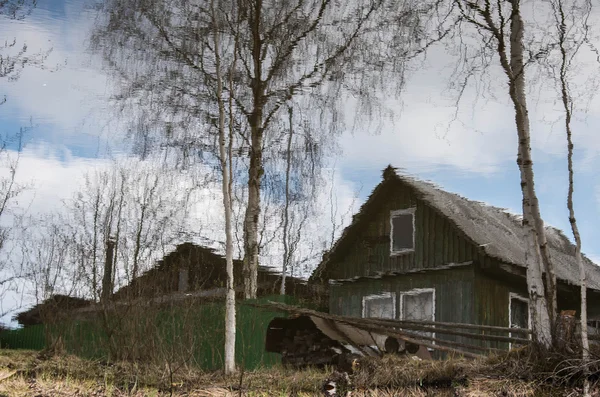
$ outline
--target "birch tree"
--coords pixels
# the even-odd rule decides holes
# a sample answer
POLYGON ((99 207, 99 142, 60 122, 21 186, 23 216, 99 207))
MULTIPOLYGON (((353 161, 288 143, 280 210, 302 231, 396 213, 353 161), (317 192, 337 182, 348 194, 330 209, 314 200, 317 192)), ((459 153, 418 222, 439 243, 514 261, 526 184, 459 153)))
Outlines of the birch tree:
POLYGON ((293 108, 289 106, 289 130, 286 149, 286 160, 284 204, 283 223, 283 234, 282 238, 283 248, 282 273, 280 291, 281 296, 286 294, 286 279, 288 268, 291 267, 291 259, 292 253, 290 247, 289 234, 290 212, 289 214, 290 200, 290 179, 292 159, 292 153, 291 153, 293 138, 293 108))
POLYGON ((544 226, 540 211, 534 183, 533 161, 531 154, 531 134, 526 91, 524 37, 525 26, 522 17, 520 0, 512 0, 504 2, 454 0, 463 21, 476 30, 478 36, 483 44, 482 53, 486 53, 488 61, 492 56, 498 59, 501 68, 508 82, 508 93, 514 108, 518 139, 517 158, 523 199, 522 204, 524 237, 527 242, 526 262, 527 268, 527 282, 529 293, 533 335, 536 342, 547 348, 553 343, 553 331, 556 315, 556 277, 548 249, 544 226))
POLYGON ((317 195, 322 185, 324 154, 328 149, 323 146, 328 143, 318 138, 319 132, 314 132, 310 126, 298 126, 294 121, 294 104, 288 104, 287 134, 281 156, 281 168, 285 170, 281 184, 282 192, 278 195, 283 197, 281 207, 280 221, 282 254, 281 258, 282 268, 282 279, 280 287, 280 294, 286 295, 286 279, 288 274, 293 276, 299 265, 313 258, 314 251, 301 252, 300 245, 307 249, 311 243, 315 243, 316 236, 307 234, 305 229, 308 222, 318 222, 316 207, 317 195))
MULTIPOLYGON (((407 49, 420 39, 424 10, 411 3, 388 2, 383 0, 344 2, 325 0, 304 1, 242 0, 231 2, 219 0, 214 3, 214 9, 224 23, 220 36, 223 41, 237 36, 239 40, 235 50, 238 62, 227 78, 233 84, 224 86, 222 91, 233 100, 231 123, 235 126, 237 145, 233 152, 246 155, 246 184, 247 198, 243 226, 244 262, 244 294, 246 298, 256 298, 259 249, 259 228, 261 208, 261 185, 265 171, 264 153, 272 148, 268 140, 279 141, 284 130, 273 128, 277 121, 284 117, 285 104, 295 98, 304 98, 307 105, 332 108, 330 120, 324 120, 323 129, 338 122, 333 111, 340 103, 344 90, 360 96, 367 96, 374 80, 380 79, 381 62, 374 62, 365 53, 375 43, 379 45, 382 41, 379 25, 392 26, 389 22, 394 15, 397 28, 382 42, 395 44, 394 68, 397 72, 402 68, 407 49), (239 16, 239 21, 232 21, 230 14, 239 16)), ((102 52, 123 90, 116 100, 145 115, 136 119, 154 127, 167 143, 214 160, 217 144, 208 127, 215 122, 214 97, 205 89, 207 82, 214 82, 215 76, 208 76, 204 63, 206 54, 212 52, 213 43, 206 43, 207 27, 202 20, 212 4, 206 0, 165 2, 161 0, 111 0, 106 3, 104 23, 100 23, 92 39, 94 49, 102 52)), ((390 50, 372 47, 377 53, 384 54, 390 50)), ((231 47, 223 56, 232 59, 231 47)))
POLYGON ((582 243, 574 208, 574 179, 573 156, 574 151, 572 122, 575 106, 570 82, 574 79, 574 61, 583 46, 589 43, 589 32, 590 26, 588 21, 592 10, 592 3, 586 0, 582 1, 574 1, 567 7, 562 0, 549 0, 554 20, 554 28, 556 32, 556 50, 558 63, 551 58, 547 63, 556 83, 564 113, 564 122, 567 144, 568 191, 567 204, 571 228, 575 242, 575 257, 580 273, 580 316, 583 371, 585 376, 583 392, 585 396, 590 396, 589 365, 590 356, 587 323, 587 284, 586 267, 582 257, 581 247, 582 243))
MULTIPOLYGON (((231 169, 232 153, 233 127, 230 119, 229 126, 229 136, 226 135, 226 116, 225 99, 223 93, 224 74, 222 68, 220 31, 222 27, 218 22, 215 7, 215 0, 211 0, 210 6, 214 52, 215 82, 215 96, 218 108, 218 130, 219 156, 221 172, 226 244, 226 270, 227 276, 226 293, 225 316, 224 370, 227 375, 235 372, 236 313, 235 298, 235 286, 233 262, 232 210, 231 190, 232 182, 232 173, 231 169)), ((230 70, 234 69, 237 61, 237 53, 235 49, 238 43, 238 36, 234 34, 234 58, 230 70)), ((232 97, 229 96, 229 117, 232 117, 232 97)), ((232 80, 231 73, 229 73, 230 89, 232 80)))

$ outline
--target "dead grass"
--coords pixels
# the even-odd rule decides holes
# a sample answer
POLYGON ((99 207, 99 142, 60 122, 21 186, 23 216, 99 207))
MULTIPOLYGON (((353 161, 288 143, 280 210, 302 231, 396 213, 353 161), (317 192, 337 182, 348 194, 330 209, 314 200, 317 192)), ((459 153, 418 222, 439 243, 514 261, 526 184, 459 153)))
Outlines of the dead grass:
MULTIPOLYGON (((167 396, 214 397, 237 396, 255 397, 270 396, 319 396, 322 383, 332 370, 307 369, 299 371, 280 367, 247 372, 227 377, 218 372, 204 372, 194 368, 183 367, 174 374, 172 384, 166 366, 144 365, 123 362, 111 363, 81 359, 74 356, 66 355, 44 358, 39 352, 0 350, 0 396, 167 396)), ((362 360, 358 369, 351 379, 356 389, 351 396, 389 397, 394 396, 463 396, 468 397, 491 396, 523 397, 550 396, 576 396, 581 394, 576 386, 548 381, 543 370, 539 376, 520 372, 532 367, 527 362, 528 355, 521 350, 502 357, 495 357, 479 360, 454 359, 442 361, 425 361, 390 356, 380 360, 362 360)), ((600 392, 596 388, 595 394, 600 397, 600 392)))

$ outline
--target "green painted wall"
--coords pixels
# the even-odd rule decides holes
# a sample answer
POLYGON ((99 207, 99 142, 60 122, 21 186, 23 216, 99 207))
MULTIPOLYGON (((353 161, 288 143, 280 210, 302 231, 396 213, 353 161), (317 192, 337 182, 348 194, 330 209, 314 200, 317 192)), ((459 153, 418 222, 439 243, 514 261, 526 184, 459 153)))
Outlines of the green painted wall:
POLYGON ((0 348, 13 349, 42 350, 45 346, 44 325, 35 325, 29 327, 13 330, 5 330, 0 333, 0 348))
MULTIPOLYGON (((224 332, 224 302, 204 302, 185 308, 179 307, 158 311, 148 309, 135 313, 130 310, 121 317, 114 315, 109 320, 111 325, 116 331, 117 346, 127 346, 120 352, 130 355, 129 359, 140 360, 164 357, 184 357, 188 364, 208 370, 223 368, 224 332)), ((60 334, 64 348, 68 352, 85 358, 98 359, 105 359, 109 357, 108 338, 101 319, 66 323, 46 328, 43 324, 0 333, 0 347, 14 349, 27 349, 40 350, 46 347, 46 331, 55 338, 60 334)), ((268 367, 281 363, 281 355, 265 352, 265 340, 268 323, 275 317, 286 317, 284 313, 254 307, 246 304, 258 301, 242 301, 237 306, 236 362, 239 366, 249 370, 261 367, 268 367)), ((260 298, 258 302, 275 301, 293 302, 280 296, 260 298)))

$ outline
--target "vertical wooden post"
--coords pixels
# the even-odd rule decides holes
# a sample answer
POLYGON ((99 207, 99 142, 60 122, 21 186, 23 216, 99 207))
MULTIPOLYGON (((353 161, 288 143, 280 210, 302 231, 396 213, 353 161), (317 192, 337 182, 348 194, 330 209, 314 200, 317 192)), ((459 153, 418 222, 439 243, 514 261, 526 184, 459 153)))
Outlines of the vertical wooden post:
POLYGON ((101 301, 104 302, 109 301, 112 295, 113 285, 112 286, 113 260, 115 241, 110 238, 106 241, 105 261, 104 272, 102 286, 101 301))

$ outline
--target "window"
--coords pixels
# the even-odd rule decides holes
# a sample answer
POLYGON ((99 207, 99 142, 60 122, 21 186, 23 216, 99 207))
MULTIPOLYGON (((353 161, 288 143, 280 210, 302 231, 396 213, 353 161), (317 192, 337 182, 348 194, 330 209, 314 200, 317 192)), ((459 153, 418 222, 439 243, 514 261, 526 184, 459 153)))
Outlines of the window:
POLYGON ((387 292, 382 294, 365 296, 362 300, 363 303, 362 308, 362 316, 365 318, 379 318, 394 319, 396 315, 396 306, 395 295, 389 292, 387 292))
POLYGON ((587 322, 588 328, 588 333, 592 335, 596 335, 600 334, 600 320, 590 320, 587 322))
POLYGON ((189 274, 188 269, 180 269, 179 272, 178 287, 178 291, 180 292, 184 292, 188 290, 188 284, 189 274))
POLYGON ((391 212, 390 221, 391 225, 390 240, 391 255, 414 251, 414 220, 415 208, 409 208, 411 209, 396 210, 391 212))
MULTIPOLYGON (((529 307, 529 303, 528 299, 524 297, 514 293, 509 293, 509 328, 521 328, 528 329, 530 324, 529 307)), ((515 336, 522 337, 522 334, 515 334, 515 336)), ((512 348, 513 343, 509 344, 509 349, 512 348)), ((511 332, 508 336, 514 336, 511 332)))
MULTIPOLYGON (((435 321, 435 289, 431 288, 420 288, 400 293, 400 319, 410 321, 435 321)), ((431 332, 417 331, 411 331, 411 332, 427 336, 432 337, 435 335, 431 332)))

